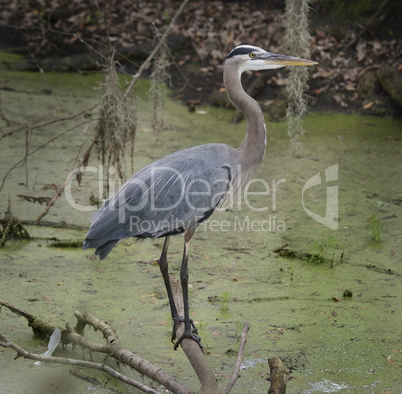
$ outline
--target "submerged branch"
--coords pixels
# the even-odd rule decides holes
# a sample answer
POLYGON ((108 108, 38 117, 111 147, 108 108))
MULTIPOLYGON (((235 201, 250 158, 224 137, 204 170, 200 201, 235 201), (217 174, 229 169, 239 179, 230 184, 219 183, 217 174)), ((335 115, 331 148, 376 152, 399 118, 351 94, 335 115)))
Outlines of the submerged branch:
POLYGON ((286 393, 286 387, 287 383, 291 378, 290 374, 288 370, 279 358, 270 358, 268 360, 270 371, 270 376, 268 379, 271 383, 268 394, 282 394, 286 393))
POLYGON ((17 315, 26 318, 28 322, 28 326, 32 328, 35 336, 44 339, 50 336, 54 332, 55 327, 47 323, 41 319, 37 317, 6 301, 0 299, 0 306, 4 306, 17 315))

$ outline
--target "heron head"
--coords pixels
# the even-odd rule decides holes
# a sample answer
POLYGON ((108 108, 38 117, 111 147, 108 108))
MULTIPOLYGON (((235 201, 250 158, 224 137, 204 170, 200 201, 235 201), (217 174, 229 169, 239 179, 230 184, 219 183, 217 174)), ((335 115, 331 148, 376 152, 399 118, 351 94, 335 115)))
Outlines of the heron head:
POLYGON ((236 62, 238 65, 240 73, 251 70, 263 70, 280 68, 286 66, 309 66, 317 64, 317 62, 305 59, 267 52, 261 48, 249 45, 240 45, 231 51, 225 61, 225 62, 236 62))

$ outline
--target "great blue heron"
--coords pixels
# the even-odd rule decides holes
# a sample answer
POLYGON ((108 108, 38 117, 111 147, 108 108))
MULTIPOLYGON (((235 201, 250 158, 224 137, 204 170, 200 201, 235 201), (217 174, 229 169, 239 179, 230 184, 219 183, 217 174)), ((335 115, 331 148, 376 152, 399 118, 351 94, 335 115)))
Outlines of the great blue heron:
POLYGON ((172 343, 176 338, 176 331, 180 323, 184 321, 184 334, 175 342, 175 350, 183 338, 191 338, 201 346, 195 327, 189 316, 188 291, 188 269, 189 243, 198 225, 209 217, 218 206, 222 206, 228 200, 228 196, 243 188, 252 177, 260 165, 265 152, 266 140, 266 129, 263 115, 259 104, 244 91, 241 82, 241 75, 244 71, 273 69, 288 66, 315 65, 313 61, 271 53, 255 46, 241 45, 231 51, 224 62, 223 71, 223 78, 227 93, 234 106, 245 113, 247 124, 245 137, 241 146, 237 149, 222 143, 211 143, 175 152, 146 166, 124 183, 117 193, 106 201, 101 208, 91 219, 91 225, 83 245, 83 249, 96 248, 95 254, 104 259, 120 239, 129 237, 146 238, 166 237, 159 261, 159 266, 166 286, 173 322, 172 343), (184 317, 179 316, 173 297, 168 272, 167 254, 170 235, 184 233, 184 249, 180 273, 180 277, 183 295, 184 317))

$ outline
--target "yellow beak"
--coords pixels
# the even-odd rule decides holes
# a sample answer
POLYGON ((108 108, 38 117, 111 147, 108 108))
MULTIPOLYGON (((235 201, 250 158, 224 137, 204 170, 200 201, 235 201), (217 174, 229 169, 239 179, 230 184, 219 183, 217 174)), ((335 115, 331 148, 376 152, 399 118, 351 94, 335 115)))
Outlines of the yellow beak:
POLYGON ((281 66, 310 66, 318 64, 317 62, 306 59, 289 56, 272 53, 267 52, 264 59, 267 64, 269 64, 281 66))

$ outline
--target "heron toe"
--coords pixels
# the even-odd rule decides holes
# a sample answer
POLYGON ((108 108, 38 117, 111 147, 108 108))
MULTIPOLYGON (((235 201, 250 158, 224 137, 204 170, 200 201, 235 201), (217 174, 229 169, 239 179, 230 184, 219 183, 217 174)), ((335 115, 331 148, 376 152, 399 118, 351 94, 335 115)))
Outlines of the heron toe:
POLYGON ((173 323, 174 321, 171 340, 174 345, 174 350, 177 350, 178 347, 182 340, 182 339, 187 338, 191 339, 198 343, 198 344, 203 351, 203 347, 201 344, 201 339, 197 336, 198 332, 193 320, 191 319, 190 318, 187 325, 185 320, 182 316, 178 316, 174 318, 173 319, 173 323), (175 342, 174 342, 177 337, 177 330, 181 322, 185 324, 185 330, 182 336, 175 342))
POLYGON ((185 338, 194 340, 199 346, 202 351, 203 351, 203 347, 201 344, 201 339, 192 331, 194 330, 188 330, 190 331, 185 331, 182 336, 178 339, 174 345, 174 350, 177 350, 178 347, 182 341, 185 338))

